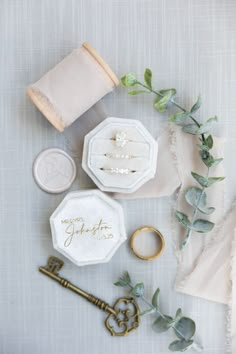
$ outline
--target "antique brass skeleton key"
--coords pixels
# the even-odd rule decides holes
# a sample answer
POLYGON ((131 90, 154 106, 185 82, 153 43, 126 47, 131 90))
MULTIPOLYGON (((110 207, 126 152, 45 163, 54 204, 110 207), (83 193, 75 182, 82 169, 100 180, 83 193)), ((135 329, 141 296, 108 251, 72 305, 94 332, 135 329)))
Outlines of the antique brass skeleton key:
POLYGON ((124 336, 128 335, 131 331, 135 330, 139 325, 139 308, 134 299, 132 298, 119 298, 112 307, 105 302, 81 289, 71 283, 67 280, 59 276, 58 272, 64 266, 64 262, 56 257, 51 256, 48 260, 47 266, 39 268, 39 271, 48 276, 56 281, 62 286, 70 290, 83 297, 90 302, 96 306, 109 314, 105 321, 105 325, 108 330, 112 336, 124 336))

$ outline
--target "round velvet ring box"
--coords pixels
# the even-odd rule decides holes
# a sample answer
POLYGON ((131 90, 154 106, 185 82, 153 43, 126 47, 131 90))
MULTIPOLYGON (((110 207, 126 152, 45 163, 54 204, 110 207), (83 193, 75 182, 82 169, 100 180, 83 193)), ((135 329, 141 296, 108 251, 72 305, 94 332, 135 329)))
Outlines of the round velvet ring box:
MULTIPOLYGON (((147 260, 148 261, 153 260, 159 257, 162 253, 164 249, 165 245, 165 241, 163 236, 160 231, 155 228, 151 226, 143 226, 135 231, 132 235, 130 239, 130 246, 135 255, 139 258, 143 260, 147 260), (135 243, 137 240, 139 235, 140 235, 146 232, 151 233, 153 233, 158 244, 154 247, 156 248, 152 254, 146 255, 142 254, 141 252, 136 249, 135 243)), ((147 235, 144 236, 147 237, 147 235)))
POLYGON ((82 163, 83 168, 93 181, 101 190, 109 192, 131 193, 135 191, 148 181, 154 177, 156 173, 157 162, 158 144, 140 121, 129 119, 110 117, 106 119, 85 136, 82 163))
POLYGON ((85 191, 72 192, 68 194, 50 217, 50 223, 54 248, 68 258, 78 266, 108 262, 122 243, 126 240, 126 234, 124 220, 123 210, 120 204, 105 194, 98 190, 83 190, 85 191))
POLYGON ((28 87, 27 93, 31 100, 55 128, 61 132, 70 125, 86 111, 90 108, 104 96, 113 90, 113 88, 119 85, 119 80, 107 64, 94 48, 93 49, 86 41, 81 48, 74 50, 58 64, 38 81, 28 87))

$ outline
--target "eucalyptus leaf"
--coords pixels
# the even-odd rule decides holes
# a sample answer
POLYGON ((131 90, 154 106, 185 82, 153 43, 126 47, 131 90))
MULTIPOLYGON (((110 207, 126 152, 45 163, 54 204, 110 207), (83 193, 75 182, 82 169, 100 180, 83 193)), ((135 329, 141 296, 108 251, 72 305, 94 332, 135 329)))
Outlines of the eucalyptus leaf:
POLYGON ((213 140, 212 135, 209 135, 205 140, 204 144, 210 149, 212 149, 213 145, 213 140))
POLYGON ((193 105, 191 109, 191 113, 193 113, 197 111, 200 107, 202 102, 201 99, 201 95, 199 95, 197 100, 195 104, 193 105))
POLYGON ((223 181, 225 178, 226 177, 209 177, 208 180, 208 187, 209 187, 213 184, 217 182, 223 181))
POLYGON ((212 159, 209 165, 209 167, 215 167, 224 160, 222 159, 224 158, 219 158, 215 159, 212 159))
POLYGON ((203 162, 207 167, 211 167, 212 164, 214 160, 213 156, 208 152, 210 151, 201 150, 200 152, 200 156, 203 162))
POLYGON ((126 74, 120 79, 122 84, 124 85, 122 86, 129 87, 134 86, 138 82, 135 74, 131 72, 130 72, 126 74))
POLYGON ((204 134, 208 132, 217 121, 218 120, 216 116, 211 118, 210 118, 203 124, 202 124, 198 130, 198 134, 204 134))
POLYGON ((210 150, 208 146, 203 144, 197 144, 197 148, 198 146, 201 150, 205 151, 209 151, 210 150))
POLYGON ((122 279, 128 283, 126 284, 130 284, 131 282, 131 278, 128 272, 129 271, 125 271, 123 274, 122 279))
POLYGON ((176 90, 175 88, 171 88, 169 89, 165 89, 159 90, 159 93, 164 96, 169 95, 171 96, 171 99, 175 96, 177 91, 176 90))
POLYGON ((223 158, 219 158, 215 159, 213 157, 208 151, 200 151, 200 155, 202 160, 206 166, 210 168, 210 167, 214 167, 218 165, 221 161, 222 163, 223 158))
POLYGON ((160 316, 155 320, 152 326, 152 328, 156 333, 160 333, 165 332, 170 328, 172 327, 173 323, 173 318, 169 316, 165 315, 164 314, 164 318, 160 316))
POLYGON ((176 210, 175 215, 177 219, 181 224, 187 228, 189 228, 189 227, 191 224, 189 220, 187 215, 181 212, 177 211, 176 210))
POLYGON ((187 133, 195 135, 201 135, 206 133, 211 129, 213 124, 217 121, 217 117, 211 117, 213 118, 209 118, 205 123, 200 125, 200 127, 199 127, 195 124, 188 124, 183 127, 183 130, 187 133))
POLYGON ((213 159, 213 158, 209 151, 203 149, 203 150, 200 151, 200 155, 202 159, 202 160, 206 160, 210 158, 213 159))
POLYGON ((152 89, 152 71, 148 68, 146 68, 144 74, 144 80, 147 86, 151 89, 152 89))
POLYGON ((130 285, 131 281, 131 279, 129 273, 126 271, 125 271, 122 276, 118 281, 114 283, 114 285, 122 287, 127 287, 125 286, 130 285))
POLYGON ((152 305, 157 308, 159 307, 159 300, 160 290, 158 287, 153 295, 152 300, 152 305))
POLYGON ((207 188, 208 186, 208 179, 210 178, 207 178, 198 174, 194 172, 191 172, 192 175, 195 180, 203 187, 207 188))
POLYGON ((189 116, 190 114, 190 112, 178 112, 174 114, 169 117, 169 121, 172 122, 176 123, 177 124, 183 124, 189 116))
POLYGON ((131 90, 133 91, 129 91, 128 94, 131 95, 136 95, 144 93, 151 93, 149 91, 143 90, 131 90))
POLYGON ((201 134, 199 133, 199 129, 196 124, 188 124, 183 126, 183 131, 190 134, 195 135, 201 134))
POLYGON ((127 282, 126 282, 121 279, 114 283, 115 286, 126 287, 128 285, 127 282))
POLYGON ((207 197, 205 192, 201 189, 196 187, 189 187, 185 193, 185 198, 188 204, 199 210, 201 212, 208 215, 214 212, 216 208, 212 207, 206 208, 206 201, 207 197))
POLYGON ((195 187, 191 187, 187 189, 185 193, 185 198, 189 205, 193 206, 194 207, 201 206, 205 207, 206 203, 206 194, 202 189, 195 187))
POLYGON ((175 323, 179 321, 182 316, 182 311, 180 307, 179 309, 177 309, 175 317, 174 321, 175 319, 175 323))
POLYGON ((144 285, 143 283, 139 283, 137 284, 136 284, 130 292, 130 294, 134 295, 133 296, 138 298, 143 296, 144 294, 144 285))
POLYGON ((170 351, 174 352, 178 351, 182 352, 188 350, 186 349, 190 349, 193 343, 193 340, 186 341, 184 340, 177 340, 173 341, 168 347, 170 351))
POLYGON ((177 323, 175 323, 174 330, 175 333, 178 338, 183 339, 183 336, 186 341, 187 341, 191 339, 194 335, 196 330, 196 326, 194 321, 191 319, 187 317, 181 317, 177 323), (181 332, 181 336, 180 334, 181 332))
POLYGON ((192 175, 196 180, 202 187, 207 188, 211 186, 213 184, 220 181, 224 180, 225 177, 204 177, 196 173, 192 172, 191 173, 192 175))
POLYGON ((175 95, 176 93, 176 89, 172 88, 170 89, 161 90, 157 93, 159 93, 159 95, 157 95, 155 101, 154 100, 154 105, 155 109, 159 112, 165 112, 171 100, 175 95))
POLYGON ((206 233, 212 230, 214 226, 214 223, 207 220, 201 219, 196 219, 191 226, 191 229, 197 232, 202 233, 206 233))

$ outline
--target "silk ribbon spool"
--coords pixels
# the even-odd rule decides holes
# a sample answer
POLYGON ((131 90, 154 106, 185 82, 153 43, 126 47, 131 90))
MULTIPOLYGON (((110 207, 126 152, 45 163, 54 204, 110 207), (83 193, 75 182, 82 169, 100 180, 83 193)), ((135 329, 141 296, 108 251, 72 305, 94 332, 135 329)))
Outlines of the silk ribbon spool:
POLYGON ((81 48, 74 50, 58 64, 38 81, 28 87, 27 94, 41 112, 58 131, 62 132, 74 122, 85 112, 103 97, 114 89, 119 84, 119 80, 107 64, 97 52, 86 41, 81 48))

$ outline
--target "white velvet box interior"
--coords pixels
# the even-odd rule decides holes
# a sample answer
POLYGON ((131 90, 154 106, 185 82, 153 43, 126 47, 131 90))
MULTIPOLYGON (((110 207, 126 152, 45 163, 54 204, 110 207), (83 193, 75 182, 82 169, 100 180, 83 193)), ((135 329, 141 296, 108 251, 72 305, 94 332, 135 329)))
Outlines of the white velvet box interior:
POLYGON ((123 211, 121 205, 103 193, 97 190, 89 190, 87 191, 73 192, 68 194, 52 215, 50 219, 54 248, 68 258, 77 265, 83 265, 101 263, 109 261, 122 242, 126 241, 126 235, 124 223, 123 211))
POLYGON ((84 169, 89 175, 101 190, 115 192, 119 192, 132 193, 150 179, 154 177, 156 170, 157 152, 158 148, 157 143, 143 125, 139 121, 135 120, 111 117, 102 122, 85 137, 83 157, 82 165, 84 169), (116 134, 125 133, 126 144, 122 147, 118 146, 116 142, 116 134), (115 169, 120 171, 128 169, 128 173, 111 173, 111 169, 115 169), (117 158, 116 155, 124 157, 122 158, 117 158))

